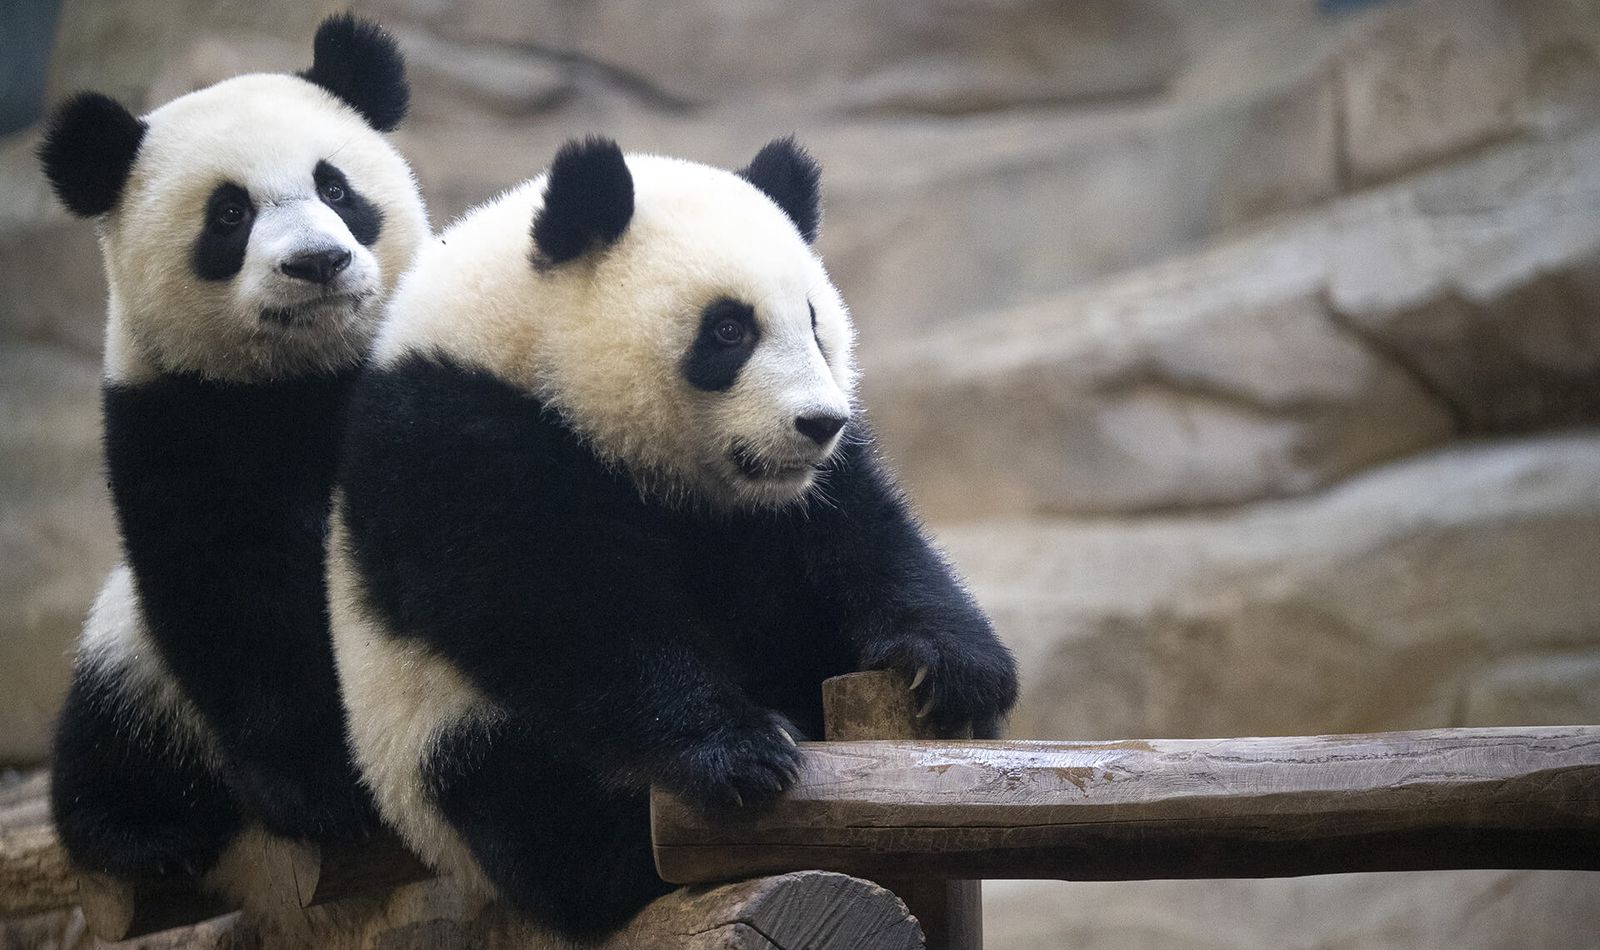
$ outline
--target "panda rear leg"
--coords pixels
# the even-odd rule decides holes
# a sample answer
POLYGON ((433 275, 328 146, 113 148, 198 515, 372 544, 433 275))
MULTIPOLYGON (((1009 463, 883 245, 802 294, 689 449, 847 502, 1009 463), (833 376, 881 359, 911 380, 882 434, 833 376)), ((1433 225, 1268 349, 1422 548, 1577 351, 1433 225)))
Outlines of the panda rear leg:
POLYGON ((607 791, 590 772, 554 754, 519 724, 502 722, 492 727, 464 726, 441 737, 423 771, 429 794, 499 894, 520 912, 576 936, 598 935, 621 926, 649 901, 673 889, 656 875, 650 846, 647 796, 607 791))
POLYGON ((223 783, 172 729, 166 718, 153 718, 132 701, 115 673, 80 661, 59 721, 55 742, 51 794, 52 817, 68 853, 79 868, 122 878, 144 878, 201 874, 212 867, 222 850, 240 831, 241 820, 223 783))

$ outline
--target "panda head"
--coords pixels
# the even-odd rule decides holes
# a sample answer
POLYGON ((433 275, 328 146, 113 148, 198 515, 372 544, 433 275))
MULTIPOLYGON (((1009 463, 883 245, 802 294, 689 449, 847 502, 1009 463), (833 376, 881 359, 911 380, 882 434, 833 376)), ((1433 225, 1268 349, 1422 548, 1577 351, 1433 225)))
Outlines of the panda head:
POLYGON ((408 94, 400 51, 378 27, 349 17, 325 20, 315 38, 312 68, 299 75, 242 75, 178 98, 139 119, 103 94, 81 93, 55 110, 39 152, 45 171, 62 203, 81 216, 98 218, 111 295, 107 358, 112 377, 136 377, 174 371, 244 381, 341 368, 361 360, 375 331, 384 301, 427 233, 425 211, 408 166, 381 134, 395 128, 406 110, 408 94))
POLYGON ((604 458, 625 468, 639 487, 653 496, 723 509, 779 506, 806 497, 849 432, 854 389, 853 334, 847 309, 811 245, 819 223, 819 168, 791 139, 772 142, 738 173, 665 157, 622 153, 611 140, 593 138, 564 145, 547 174, 474 213, 430 245, 403 286, 377 349, 381 360, 429 350, 477 364, 538 395, 604 458))

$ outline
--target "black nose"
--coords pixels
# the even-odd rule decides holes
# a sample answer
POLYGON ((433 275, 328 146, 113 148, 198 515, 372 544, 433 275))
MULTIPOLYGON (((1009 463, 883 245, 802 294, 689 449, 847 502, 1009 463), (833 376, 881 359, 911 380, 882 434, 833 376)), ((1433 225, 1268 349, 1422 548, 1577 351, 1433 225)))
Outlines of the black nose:
POLYGON ((794 423, 797 430, 820 445, 825 445, 846 423, 847 417, 828 414, 797 416, 794 423))
POLYGON ((299 253, 283 261, 280 265, 280 271, 291 277, 320 284, 326 284, 347 267, 353 258, 351 252, 346 249, 327 249, 299 253))

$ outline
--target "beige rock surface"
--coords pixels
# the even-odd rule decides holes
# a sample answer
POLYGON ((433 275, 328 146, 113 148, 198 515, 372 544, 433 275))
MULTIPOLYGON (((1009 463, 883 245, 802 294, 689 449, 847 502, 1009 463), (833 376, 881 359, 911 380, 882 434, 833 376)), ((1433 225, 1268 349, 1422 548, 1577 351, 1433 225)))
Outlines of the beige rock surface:
POLYGON ((47 748, 56 710, 65 691, 69 669, 67 647, 75 638, 99 582, 117 557, 99 453, 98 360, 52 344, 0 342, 0 543, 0 603, 5 605, 0 629, 0 763, 36 760, 47 748))
POLYGON ((1309 491, 1376 462, 1433 446, 1455 435, 1592 422, 1600 415, 1600 324, 1593 319, 1600 241, 1600 139, 1600 129, 1565 139, 1513 145, 1413 179, 1343 198, 1225 243, 1057 297, 955 322, 910 341, 873 345, 864 353, 866 400, 909 484, 935 519, 997 513, 1153 510, 1224 504, 1309 491))
POLYGON ((1102 738, 1306 734, 1522 723, 1541 719, 1541 696, 1571 722, 1600 721, 1600 689, 1580 690, 1600 642, 1600 435, 1576 434, 1459 446, 1376 469, 1316 495, 1194 514, 979 522, 944 527, 938 535, 1019 657, 1026 688, 1011 731, 1022 737, 1102 738))

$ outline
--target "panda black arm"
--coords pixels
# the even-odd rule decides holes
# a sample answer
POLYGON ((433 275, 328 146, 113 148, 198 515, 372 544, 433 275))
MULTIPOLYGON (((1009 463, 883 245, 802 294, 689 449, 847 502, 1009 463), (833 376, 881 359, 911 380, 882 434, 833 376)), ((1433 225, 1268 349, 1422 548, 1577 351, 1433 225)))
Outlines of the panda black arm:
POLYGON ((935 550, 897 487, 875 456, 871 431, 859 419, 852 422, 822 484, 823 497, 810 498, 801 521, 807 570, 819 595, 830 600, 845 621, 844 633, 861 669, 890 668, 916 680, 919 705, 941 734, 957 735, 969 726, 977 738, 993 738, 1017 699, 1018 683, 1015 660, 995 634, 989 621, 946 560, 935 550))
POLYGON ((224 384, 176 374, 138 385, 110 385, 105 392, 107 466, 123 540, 143 613, 165 663, 212 729, 223 752, 224 778, 245 807, 275 832, 332 839, 361 833, 367 823, 368 808, 345 753, 343 720, 329 646, 322 568, 326 509, 348 375, 265 384, 224 384))
POLYGON ((628 479, 602 465, 557 418, 532 398, 488 373, 416 356, 369 373, 356 388, 340 481, 347 554, 358 576, 364 609, 382 618, 391 635, 421 639, 498 704, 511 711, 536 743, 573 761, 586 761, 613 787, 639 792, 656 780, 707 806, 748 803, 774 795, 792 780, 798 762, 784 719, 752 702, 715 661, 677 575, 678 565, 657 511, 642 503, 628 479))

